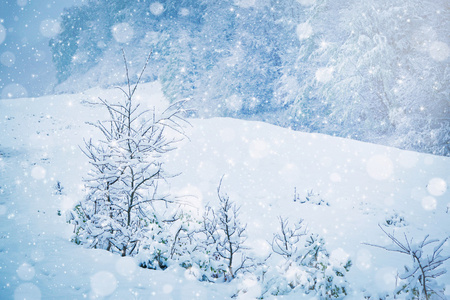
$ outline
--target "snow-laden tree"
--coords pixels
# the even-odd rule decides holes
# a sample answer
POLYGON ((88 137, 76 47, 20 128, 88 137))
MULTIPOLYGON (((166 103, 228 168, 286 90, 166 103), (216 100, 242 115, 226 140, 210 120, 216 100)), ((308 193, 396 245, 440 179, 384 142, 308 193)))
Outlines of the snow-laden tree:
POLYGON ((449 91, 448 86, 442 83, 449 81, 448 60, 450 55, 449 42, 449 12, 445 1, 397 1, 378 0, 369 2, 353 1, 338 4, 325 0, 316 1, 316 5, 310 10, 305 23, 299 24, 299 36, 303 41, 297 62, 298 76, 302 82, 298 90, 299 96, 292 107, 299 122, 322 132, 372 141, 378 141, 405 148, 442 154, 448 154, 448 148, 450 119, 448 117, 450 106, 448 100, 449 91))
POLYGON ((62 16, 60 33, 50 41, 54 61, 57 71, 57 75, 60 85, 57 89, 70 91, 91 87, 93 83, 108 86, 126 83, 126 79, 120 72, 110 71, 121 67, 121 49, 126 48, 131 74, 140 72, 137 62, 149 48, 153 49, 153 60, 148 63, 150 67, 143 80, 153 80, 163 70, 170 51, 177 47, 176 42, 180 36, 179 31, 196 32, 202 16, 202 6, 199 0, 133 1, 109 0, 90 0, 82 5, 66 8, 62 16), (84 81, 80 76, 89 77, 84 81), (108 70, 107 74, 104 69, 108 70))
MULTIPOLYGON (((150 46, 154 51, 154 59, 150 62, 152 75, 146 78, 153 81, 157 75, 161 81, 164 92, 169 99, 175 101, 191 97, 200 116, 214 116, 218 115, 251 117, 255 113, 270 113, 280 108, 279 97, 273 104, 274 82, 279 75, 285 48, 284 44, 292 44, 294 33, 284 29, 285 23, 280 21, 286 5, 267 0, 258 2, 236 1, 173 0, 152 2, 144 1, 118 1, 92 0, 82 6, 67 9, 61 19, 62 32, 52 40, 51 45, 60 83, 59 90, 74 90, 73 84, 75 77, 80 87, 88 87, 94 81, 104 85, 113 84, 122 84, 125 78, 113 70, 105 81, 104 67, 115 70, 120 63, 120 48, 126 48, 130 64, 130 70, 138 72, 133 62, 150 46), (90 79, 84 81, 77 77, 81 74, 90 79)), ((297 9, 302 6, 295 1, 290 1, 289 6, 297 9)))
POLYGON ((344 261, 331 261, 330 255, 326 249, 324 240, 316 234, 309 234, 301 219, 290 228, 287 220, 280 217, 280 231, 274 235, 271 245, 274 253, 284 258, 283 262, 277 266, 278 274, 268 281, 266 285, 267 292, 276 295, 287 294, 294 291, 302 290, 303 293, 310 294, 315 294, 322 299, 340 299, 345 297, 349 291, 348 283, 345 279, 345 274, 351 266, 351 261, 347 259, 344 261))
POLYGON ((171 40, 170 46, 167 53, 168 63, 163 69, 160 76, 165 92, 170 99, 191 98, 198 115, 207 117, 214 116, 230 116, 246 118, 252 118, 254 114, 270 113, 281 107, 273 103, 274 81, 279 75, 278 71, 282 62, 279 54, 284 51, 282 46, 286 31, 277 22, 276 16, 272 14, 267 0, 247 5, 241 2, 230 0, 226 1, 201 1, 203 5, 201 24, 196 31, 192 31, 188 34, 184 34, 177 40, 171 40))
POLYGON ((195 259, 201 270, 203 278, 209 280, 216 280, 219 278, 226 281, 234 279, 238 273, 242 272, 249 268, 252 264, 252 259, 246 255, 247 248, 244 244, 247 238, 246 233, 246 225, 243 225, 239 219, 239 209, 234 202, 230 200, 229 196, 221 192, 221 179, 217 192, 219 202, 219 206, 215 209, 206 205, 200 229, 196 233, 197 245, 194 250, 197 254, 195 259))
POLYGON ((51 42, 53 57, 61 84, 55 88, 59 91, 72 91, 97 85, 123 84, 127 80, 119 71, 121 64, 121 48, 126 48, 129 55, 131 73, 138 73, 137 64, 132 64, 149 48, 154 49, 154 58, 144 80, 161 80, 164 94, 172 101, 189 98, 199 117, 226 116, 263 121, 299 130, 324 133, 442 155, 449 155, 450 126, 449 113, 448 62, 450 55, 449 25, 450 13, 445 0, 405 0, 343 1, 317 0, 313 1, 279 0, 246 1, 240 0, 208 1, 204 0, 130 1, 91 0, 82 6, 68 9, 62 17, 61 32, 51 42))
POLYGON ((107 45, 113 37, 113 26, 120 23, 125 19, 122 13, 126 6, 124 1, 111 0, 106 2, 99 0, 92 0, 85 5, 66 8, 61 16, 61 31, 57 36, 51 39, 49 44, 52 50, 53 58, 57 71, 57 78, 59 83, 64 81, 74 74, 78 75, 86 72, 98 63, 107 45))
POLYGON ((443 254, 444 246, 450 238, 448 236, 442 240, 434 239, 430 239, 428 234, 419 242, 414 242, 404 234, 404 241, 400 240, 393 235, 387 232, 380 226, 385 235, 392 241, 392 245, 384 246, 370 244, 366 243, 368 245, 378 247, 388 251, 401 253, 409 256, 412 261, 412 266, 405 266, 404 272, 398 276, 402 280, 394 293, 396 294, 407 293, 407 299, 445 299, 444 290, 444 286, 438 284, 436 278, 448 272, 444 264, 450 257, 449 253, 443 254), (433 243, 435 248, 430 248, 433 243))
MULTIPOLYGON (((161 159, 164 154, 174 149, 174 144, 179 140, 174 133, 182 133, 183 109, 180 103, 173 105, 157 117, 154 111, 142 108, 133 98, 145 68, 145 65, 135 86, 131 85, 126 61, 124 56, 126 75, 128 79, 127 90, 120 88, 124 95, 124 100, 115 104, 99 98, 100 103, 109 113, 109 119, 90 124, 100 130, 103 138, 97 141, 86 141, 83 151, 88 158, 92 168, 85 180, 88 193, 86 198, 76 206, 77 219, 72 221, 76 224, 76 241, 89 247, 105 249, 114 252, 119 252, 123 256, 136 254, 142 248, 148 247, 149 241, 154 244, 165 245, 167 241, 165 223, 166 218, 173 218, 173 216, 165 216, 164 211, 169 203, 174 201, 167 195, 159 195, 158 184, 167 177, 161 159)), ((162 250, 152 245, 157 254, 162 250)))
MULTIPOLYGON (((198 222, 180 209, 173 218, 167 222, 160 222, 159 226, 154 226, 146 235, 139 252, 137 259, 141 267, 152 269, 165 269, 174 263, 188 269, 194 266, 193 270, 197 266, 196 263, 202 261, 195 256, 200 253, 195 252, 196 245, 196 241, 193 235, 194 231, 198 226, 198 222)), ((163 220, 163 217, 158 218, 163 220)))

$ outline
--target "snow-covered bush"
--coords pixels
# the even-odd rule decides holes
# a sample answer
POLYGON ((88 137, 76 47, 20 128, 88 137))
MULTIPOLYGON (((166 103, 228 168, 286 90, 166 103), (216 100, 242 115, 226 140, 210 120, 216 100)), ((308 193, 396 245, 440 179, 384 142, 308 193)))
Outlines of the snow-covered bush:
POLYGON ((215 220, 211 220, 213 217, 213 212, 211 207, 205 207, 205 211, 200 222, 199 220, 191 230, 186 230, 180 238, 177 249, 181 255, 177 255, 177 263, 181 266, 186 269, 188 274, 201 281, 215 282, 219 280, 224 280, 228 269, 226 263, 219 255, 216 251, 217 235, 216 233, 217 229, 215 220))
POLYGON ((124 101, 117 103, 110 103, 100 98, 100 104, 109 112, 109 119, 90 124, 101 130, 103 139, 97 141, 87 140, 82 150, 88 158, 92 168, 85 180, 88 194, 76 207, 76 214, 71 214, 69 220, 75 224, 75 241, 88 247, 105 249, 112 252, 120 252, 122 256, 135 255, 142 249, 153 253, 159 263, 163 262, 167 243, 165 219, 175 219, 173 211, 167 210, 168 204, 174 201, 167 195, 158 195, 158 183, 167 177, 160 159, 161 155, 173 150, 178 138, 169 137, 168 131, 181 132, 183 110, 180 104, 172 106, 157 117, 154 112, 142 108, 134 101, 133 96, 137 88, 150 56, 149 56, 140 76, 135 85, 131 86, 125 54, 124 59, 128 81, 127 90, 121 89, 125 97, 124 101), (164 215, 165 210, 169 211, 169 216, 164 215))
POLYGON ((60 181, 57 181, 55 185, 54 183, 53 190, 54 188, 54 194, 57 195, 61 195, 65 194, 64 189, 64 187, 60 181))
POLYGON ((268 288, 267 291, 274 295, 278 295, 287 294, 293 291, 300 290, 306 294, 314 294, 323 299, 339 299, 345 297, 348 293, 348 285, 345 279, 345 274, 351 266, 351 260, 345 259, 345 262, 334 262, 330 260, 330 255, 326 249, 324 240, 319 235, 315 234, 309 233, 303 223, 303 220, 298 221, 293 227, 289 227, 288 221, 280 217, 280 232, 276 233, 271 244, 274 253, 283 257, 283 262, 277 268, 279 273, 277 277, 272 278, 267 284, 268 288))
POLYGON ((160 226, 151 228, 144 241, 137 257, 141 267, 152 269, 165 269, 172 264, 179 264, 183 267, 187 268, 192 266, 193 256, 196 243, 193 235, 194 231, 197 227, 197 221, 193 220, 190 215, 180 212, 175 214, 177 218, 167 222, 163 222, 160 226))
POLYGON ((436 239, 429 239, 429 235, 426 235, 423 240, 417 243, 413 243, 413 238, 410 239, 404 234, 405 241, 403 242, 396 238, 394 235, 387 232, 380 226, 381 229, 393 243, 392 245, 384 246, 370 244, 366 244, 384 249, 388 251, 397 252, 410 256, 412 262, 412 266, 405 266, 405 271, 398 276, 402 281, 394 293, 396 294, 407 293, 407 299, 445 299, 444 292, 444 287, 437 283, 436 278, 446 273, 446 268, 442 265, 450 258, 450 254, 442 255, 444 244, 450 239, 448 237, 440 241, 436 239), (426 249, 430 244, 435 244, 435 248, 426 249))
POLYGON ((403 227, 408 225, 408 222, 405 221, 405 217, 403 215, 396 212, 393 212, 385 217, 385 226, 403 227))
POLYGON ((170 245, 172 236, 170 235, 169 230, 165 225, 159 224, 154 223, 147 226, 145 235, 143 235, 141 242, 141 246, 137 255, 137 258, 141 267, 151 269, 161 269, 163 270, 167 268, 169 264, 170 249, 170 245))
POLYGON ((296 188, 294 188, 294 200, 292 201, 302 204, 307 203, 317 205, 323 205, 330 206, 330 204, 323 199, 320 195, 319 193, 315 193, 312 189, 307 191, 305 196, 303 197, 298 193, 296 188))
POLYGON ((231 201, 228 195, 221 193, 221 179, 217 192, 219 201, 219 205, 217 209, 206 205, 201 224, 201 228, 196 232, 197 242, 198 244, 192 252, 193 261, 200 270, 201 275, 200 279, 205 280, 214 281, 218 279, 229 281, 235 278, 237 274, 242 272, 252 266, 252 259, 245 254, 248 248, 243 245, 247 239, 246 232, 246 226, 241 223, 239 219, 239 209, 233 201, 231 201))

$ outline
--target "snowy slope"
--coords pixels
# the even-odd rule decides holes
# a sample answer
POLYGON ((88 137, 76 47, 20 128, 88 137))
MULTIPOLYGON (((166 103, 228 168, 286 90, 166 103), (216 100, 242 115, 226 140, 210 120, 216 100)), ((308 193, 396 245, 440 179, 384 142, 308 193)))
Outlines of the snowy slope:
MULTIPOLYGON (((321 234, 327 243, 327 248, 335 259, 348 256, 354 264, 346 278, 351 284, 353 296, 347 298, 361 299, 363 291, 374 294, 392 291, 395 286, 397 270, 401 271, 410 258, 361 244, 367 242, 386 246, 389 242, 377 225, 397 220, 397 226, 385 227, 400 237, 404 232, 418 240, 427 234, 440 239, 450 235, 450 193, 447 186, 450 181, 450 158, 422 154, 334 137, 292 131, 263 123, 229 119, 192 120, 186 131, 189 138, 180 143, 178 148, 166 157, 167 170, 181 174, 170 181, 172 192, 191 202, 193 214, 200 213, 204 204, 217 202, 216 190, 220 179, 224 175, 222 190, 241 206, 241 218, 248 226, 248 245, 258 257, 270 253, 269 242, 278 227, 278 215, 293 221, 303 217, 310 231, 321 234), (299 200, 304 199, 309 191, 317 201, 324 200, 328 205, 294 202, 294 190, 299 200)), ((65 222, 64 213, 83 197, 83 177, 90 168, 79 148, 85 138, 97 135, 96 129, 84 123, 105 118, 105 112, 87 103, 100 97, 110 100, 122 96, 118 90, 91 89, 82 94, 49 96, 40 98, 0 100, 0 299, 57 299, 65 297, 72 299, 107 297, 114 299, 228 299, 247 281, 238 280, 225 284, 214 284, 199 282, 186 275, 184 268, 172 267, 165 271, 154 271, 138 268, 135 259, 119 257, 100 250, 89 250, 69 242, 73 227, 65 222)), ((141 85, 137 98, 145 105, 161 109, 167 105, 157 83, 141 85)), ((450 296, 450 275, 446 274, 438 279, 446 285, 450 296)), ((299 294, 280 299, 299 299, 299 294)), ((448 244, 443 247, 448 254, 450 248, 448 244)))

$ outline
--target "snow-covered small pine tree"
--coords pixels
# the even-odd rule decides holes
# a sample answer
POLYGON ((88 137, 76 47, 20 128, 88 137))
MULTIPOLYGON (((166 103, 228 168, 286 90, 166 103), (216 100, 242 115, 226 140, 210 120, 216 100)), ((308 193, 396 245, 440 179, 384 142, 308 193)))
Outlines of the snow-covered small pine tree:
POLYGON ((196 245, 196 241, 194 235, 194 228, 197 222, 188 215, 182 212, 174 214, 176 217, 169 222, 164 222, 158 227, 153 228, 157 230, 150 231, 142 242, 142 246, 137 257, 141 267, 152 269, 165 269, 171 265, 176 263, 188 269, 194 265, 192 262, 196 260, 193 255, 196 245))
POLYGON ((289 259, 297 253, 300 239, 307 234, 307 230, 303 225, 303 221, 301 218, 294 226, 294 228, 289 228, 287 219, 283 219, 282 217, 279 217, 280 227, 280 233, 275 234, 271 245, 273 252, 286 258, 289 259))
POLYGON ((408 239, 405 233, 405 242, 401 241, 394 236, 394 234, 390 234, 383 229, 383 227, 379 226, 384 233, 394 244, 387 246, 376 245, 365 243, 368 245, 384 249, 388 251, 397 252, 410 256, 412 261, 412 266, 405 266, 405 272, 399 276, 403 281, 396 290, 394 294, 407 293, 409 299, 434 299, 433 296, 435 296, 439 299, 445 299, 444 292, 444 287, 437 283, 436 278, 446 273, 446 268, 442 268, 444 262, 450 259, 450 254, 442 255, 443 247, 449 238, 448 236, 441 241, 436 239, 430 240, 427 234, 420 243, 413 243, 413 239, 408 239), (425 251, 426 246, 437 243, 437 245, 430 251, 425 251))
POLYGON ((202 228, 198 231, 199 239, 201 245, 196 250, 207 254, 208 258, 203 260, 203 269, 209 272, 205 274, 207 277, 218 278, 222 277, 225 281, 234 279, 238 273, 248 268, 252 259, 246 256, 245 250, 248 250, 244 245, 247 238, 246 233, 246 226, 241 223, 239 219, 239 209, 234 202, 230 200, 229 195, 221 193, 222 178, 217 189, 217 193, 219 201, 219 206, 217 211, 207 205, 203 217, 202 228))
POLYGON ((77 205, 76 210, 78 218, 70 218, 75 223, 76 241, 89 247, 105 249, 112 252, 119 252, 122 256, 135 255, 139 250, 143 241, 151 240, 160 245, 165 245, 165 237, 162 235, 165 231, 162 213, 155 210, 156 202, 160 201, 165 203, 172 202, 165 196, 159 196, 157 192, 159 182, 166 177, 160 157, 174 148, 174 144, 179 139, 167 136, 167 131, 175 131, 182 133, 183 110, 181 104, 178 103, 170 107, 157 118, 154 111, 143 109, 134 101, 133 97, 149 60, 150 54, 135 85, 131 86, 125 54, 123 55, 128 83, 127 90, 120 88, 125 97, 124 101, 117 103, 111 103, 101 98, 99 105, 103 106, 109 113, 109 119, 90 124, 102 131, 103 139, 96 141, 86 141, 83 151, 88 158, 92 168, 85 180, 88 193, 87 197, 77 205))
POLYGON ((348 285, 344 277, 351 265, 351 261, 349 260, 335 264, 330 261, 330 255, 326 249, 324 240, 316 234, 309 234, 303 223, 303 220, 299 220, 293 227, 289 227, 288 221, 280 217, 280 232, 276 233, 271 244, 274 253, 284 257, 284 261, 277 267, 279 275, 268 281, 268 292, 274 295, 287 294, 295 290, 301 290, 305 294, 314 293, 322 299, 340 299, 344 297, 348 294, 348 285))
POLYGON ((194 246, 189 252, 190 254, 188 262, 184 262, 184 266, 197 278, 202 281, 216 282, 220 278, 224 279, 227 272, 227 265, 225 260, 218 255, 216 248, 220 238, 220 234, 218 230, 219 226, 217 217, 214 211, 210 206, 206 206, 198 229, 194 231, 192 235, 194 246))

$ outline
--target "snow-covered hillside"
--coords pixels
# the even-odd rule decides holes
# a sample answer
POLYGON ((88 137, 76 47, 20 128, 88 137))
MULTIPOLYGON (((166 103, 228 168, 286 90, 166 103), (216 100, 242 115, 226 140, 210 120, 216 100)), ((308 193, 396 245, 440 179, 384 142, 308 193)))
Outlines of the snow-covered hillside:
MULTIPOLYGON (((279 215, 292 221, 303 218, 310 231, 321 234, 333 260, 351 259, 352 266, 346 278, 350 285, 348 299, 363 299, 364 295, 380 296, 393 291, 398 283, 397 274, 403 272, 404 265, 411 265, 410 257, 363 244, 389 245, 390 241, 377 225, 403 239, 403 232, 417 242, 427 235, 442 240, 450 235, 450 158, 423 154, 318 134, 308 134, 257 122, 216 118, 207 120, 190 119, 192 126, 185 129, 188 138, 179 143, 177 149, 165 156, 166 170, 178 175, 170 180, 171 192, 190 202, 193 215, 199 214, 206 203, 216 203, 218 182, 224 176, 221 188, 241 207, 241 219, 247 224, 248 238, 246 244, 256 257, 264 257, 272 251, 269 243, 279 228, 279 215)), ((87 103, 101 97, 109 100, 123 96, 119 90, 92 89, 80 94, 49 96, 38 98, 0 100, 0 299, 76 299, 105 297, 112 299, 230 299, 239 289, 249 291, 238 293, 238 299, 255 299, 260 292, 258 284, 250 278, 238 278, 228 283, 209 283, 196 281, 181 267, 173 266, 163 272, 139 268, 136 259, 111 254, 103 250, 87 249, 70 242, 73 226, 66 223, 65 213, 84 197, 83 179, 89 169, 88 161, 79 148, 84 139, 99 135, 96 129, 84 122, 107 118, 103 110, 87 103)), ((140 85, 136 99, 144 105, 161 109, 167 105, 157 83, 140 85)), ((437 278, 446 287, 446 295, 450 298, 450 273, 437 278)), ((303 299, 300 292, 278 297, 284 299, 303 299)), ((448 241, 444 246, 444 254, 450 255, 450 246, 448 241)), ((450 268, 450 261, 445 261, 444 268, 450 268)), ((266 298, 277 298, 267 293, 266 298)))

